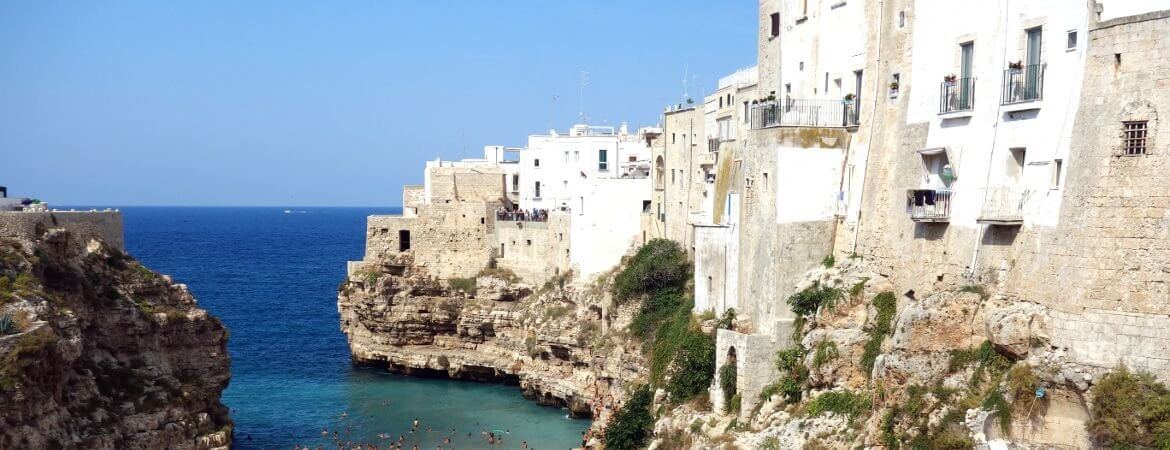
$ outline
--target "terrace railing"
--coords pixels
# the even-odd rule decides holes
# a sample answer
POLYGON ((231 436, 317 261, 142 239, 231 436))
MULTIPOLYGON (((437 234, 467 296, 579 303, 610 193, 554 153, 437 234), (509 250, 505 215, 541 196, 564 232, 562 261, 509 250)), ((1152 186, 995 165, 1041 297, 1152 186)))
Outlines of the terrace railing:
POLYGON ((968 78, 961 78, 951 82, 944 81, 940 87, 940 108, 939 113, 943 114, 973 110, 975 87, 975 78, 970 77, 968 78))
POLYGON ((1045 64, 1040 64, 1023 66, 1018 69, 1009 68, 1004 73, 1001 104, 1006 105, 1041 100, 1043 91, 1045 64))
POLYGON ((915 189, 907 191, 907 211, 914 222, 948 222, 951 208, 952 191, 948 189, 915 189))
POLYGON ((826 127, 840 127, 853 126, 857 123, 854 103, 843 100, 826 99, 783 99, 767 101, 753 105, 750 112, 752 128, 759 129, 780 126, 826 127))
POLYGON ((1018 225, 1023 223, 1024 211, 1031 194, 1031 190, 1018 186, 987 187, 983 205, 977 222, 995 225, 1018 225))

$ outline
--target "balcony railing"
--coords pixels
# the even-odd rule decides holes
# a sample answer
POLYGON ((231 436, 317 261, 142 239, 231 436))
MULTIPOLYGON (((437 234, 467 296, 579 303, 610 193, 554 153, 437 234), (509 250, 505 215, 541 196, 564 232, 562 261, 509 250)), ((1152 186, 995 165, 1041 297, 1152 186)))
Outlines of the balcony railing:
POLYGON ((842 127, 851 126, 856 123, 856 113, 848 112, 855 107, 844 100, 796 99, 772 100, 753 105, 750 112, 752 129, 759 129, 780 126, 829 127, 842 127))
POLYGON ((1031 191, 1025 188, 1016 186, 987 187, 983 205, 977 222, 994 225, 1019 225, 1023 223, 1023 219, 1025 206, 1030 197, 1031 191))
POLYGON ((958 79, 952 82, 943 82, 940 87, 940 114, 944 114, 971 110, 973 108, 974 98, 975 78, 970 77, 958 79))
POLYGON ((907 191, 907 211, 914 222, 948 222, 952 195, 952 191, 947 189, 916 189, 907 191))
POLYGON ((848 100, 844 102, 845 114, 845 127, 857 127, 859 124, 859 105, 853 100, 848 100))
POLYGON ((1002 105, 1034 101, 1042 99, 1045 65, 1041 64, 1023 66, 1019 69, 1009 69, 1004 72, 1002 91, 1002 105))

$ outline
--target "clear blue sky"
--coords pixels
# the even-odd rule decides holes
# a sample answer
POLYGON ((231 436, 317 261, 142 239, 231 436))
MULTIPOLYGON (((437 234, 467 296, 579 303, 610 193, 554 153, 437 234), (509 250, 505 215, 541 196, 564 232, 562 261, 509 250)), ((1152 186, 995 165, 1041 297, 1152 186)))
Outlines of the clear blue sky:
POLYGON ((754 63, 757 1, 590 1, 359 2, 219 1, 63 2, 39 0, 0 2, 0 182, 15 196, 33 196, 58 205, 399 205, 401 184, 420 182, 423 161, 439 156, 450 159, 478 154, 484 144, 523 145, 528 134, 569 127, 577 117, 579 73, 590 72, 583 108, 592 124, 656 125, 664 105, 682 100, 684 69, 689 64, 691 95, 698 100, 723 75, 754 63))

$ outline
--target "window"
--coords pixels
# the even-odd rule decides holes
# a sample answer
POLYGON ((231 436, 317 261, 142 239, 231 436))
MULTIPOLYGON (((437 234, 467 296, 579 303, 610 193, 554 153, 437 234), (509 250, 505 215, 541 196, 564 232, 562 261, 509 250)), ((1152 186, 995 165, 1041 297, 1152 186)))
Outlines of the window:
POLYGON ((905 26, 905 11, 899 11, 898 18, 898 27, 901 28, 905 26))
POLYGON ((1077 45, 1078 38, 1078 34, 1076 30, 1070 30, 1067 32, 1066 49, 1068 51, 1072 51, 1076 49, 1077 45))
POLYGON ((671 135, 671 142, 672 144, 676 142, 676 135, 677 134, 673 133, 671 135))
MULTIPOLYGON (((1027 42, 1026 55, 1026 60, 1025 64, 1028 66, 1038 66, 1041 61, 1042 45, 1042 27, 1036 27, 1026 30, 1026 38, 1027 42)), ((1036 69, 1029 69, 1030 71, 1034 71, 1036 69)))
POLYGON ((598 170, 604 171, 608 170, 607 151, 606 149, 600 149, 598 152, 598 170))
POLYGON ((526 241, 526 245, 531 247, 532 243, 531 239, 527 239, 526 241))
POLYGON ((900 86, 900 73, 895 73, 891 75, 891 80, 889 88, 889 93, 891 97, 896 97, 899 92, 900 86))
POLYGON ((575 163, 580 161, 579 160, 580 152, 578 151, 574 151, 574 160, 573 160, 575 163))
POLYGON ((770 36, 775 37, 779 35, 780 25, 779 12, 770 14, 770 26, 771 32, 770 36))
POLYGON ((585 197, 581 196, 580 198, 579 196, 579 206, 578 215, 584 215, 585 203, 585 197))
POLYGON ((802 61, 800 61, 798 65, 798 70, 802 71, 804 67, 804 62, 802 61))
POLYGON ((767 172, 763 172, 763 186, 763 190, 768 190, 769 188, 769 175, 767 172))
POLYGON ((399 251, 405 251, 409 250, 411 246, 410 237, 410 230, 399 230, 399 251))
POLYGON ((722 95, 719 99, 718 104, 718 108, 722 108, 723 106, 723 98, 722 95))
POLYGON ((1023 177, 1023 173, 1026 161, 1026 148, 1012 148, 1010 151, 1010 156, 1007 162, 1005 173, 1005 181, 1010 185, 1018 185, 1022 183, 1023 177))
POLYGON ((734 128, 730 117, 728 117, 717 120, 718 134, 719 141, 723 142, 735 139, 735 128, 734 128))
POLYGON ((1059 189, 1060 187, 1063 161, 1060 159, 1054 159, 1053 163, 1052 172, 1051 189, 1059 189))
POLYGON ((750 114, 749 103, 745 101, 745 102, 742 103, 743 107, 743 121, 744 123, 748 123, 750 119, 750 114))
POLYGON ((540 160, 538 159, 534 159, 534 167, 539 167, 540 165, 540 160))
POLYGON ((534 183, 535 189, 535 195, 534 197, 538 199, 541 198, 541 183, 538 181, 534 183))
POLYGON ((505 245, 506 244, 502 243, 500 245, 500 259, 505 258, 505 245))
POLYGON ((1146 153, 1148 130, 1148 121, 1127 121, 1123 123, 1123 143, 1122 147, 1125 155, 1130 156, 1142 155, 1146 153))
POLYGON ((675 183, 675 169, 672 169, 671 172, 671 182, 673 186, 675 183))
POLYGON ((512 179, 512 192, 516 193, 517 192, 519 191, 519 175, 517 174, 513 174, 512 179))

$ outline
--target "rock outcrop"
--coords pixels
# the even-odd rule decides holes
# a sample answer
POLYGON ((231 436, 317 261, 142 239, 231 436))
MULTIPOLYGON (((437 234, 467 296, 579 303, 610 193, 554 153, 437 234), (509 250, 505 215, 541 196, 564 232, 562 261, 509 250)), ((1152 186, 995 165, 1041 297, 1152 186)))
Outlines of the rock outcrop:
POLYGON ((575 417, 606 417, 624 394, 624 383, 645 374, 638 347, 610 329, 627 321, 632 312, 612 309, 604 276, 598 284, 566 285, 564 276, 538 289, 523 283, 505 270, 486 270, 471 282, 451 283, 428 276, 424 268, 414 266, 410 251, 390 257, 366 260, 340 285, 338 305, 342 331, 346 333, 355 363, 381 365, 403 374, 519 384, 526 396, 544 405, 563 406, 575 417))
POLYGON ((33 239, 0 241, 0 448, 208 449, 229 447, 233 424, 219 398, 230 377, 226 330, 218 320, 199 308, 186 287, 147 269, 115 247, 96 240, 84 240, 63 228, 45 230, 33 239))

